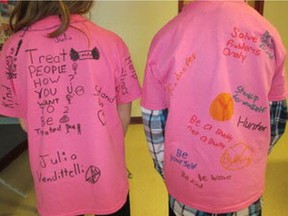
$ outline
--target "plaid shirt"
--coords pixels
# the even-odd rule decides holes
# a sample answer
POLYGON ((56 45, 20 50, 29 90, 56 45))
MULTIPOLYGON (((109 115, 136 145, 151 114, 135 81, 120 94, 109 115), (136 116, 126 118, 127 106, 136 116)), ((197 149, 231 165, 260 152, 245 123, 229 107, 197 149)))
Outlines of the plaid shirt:
MULTIPOLYGON (((166 122, 168 114, 168 109, 158 110, 149 110, 142 107, 142 114, 145 133, 148 144, 149 150, 153 160, 155 168, 164 179, 164 146, 165 130, 166 122)), ((284 133, 287 119, 287 111, 286 100, 276 102, 270 102, 270 108, 271 138, 269 152, 270 153, 275 145, 279 139, 284 133)), ((170 206, 177 216, 206 216, 210 215, 213 216, 217 214, 210 214, 191 208, 179 202, 169 195, 169 200, 170 206)), ((260 199, 254 203, 250 206, 238 212, 222 214, 217 215, 226 216, 235 216, 233 215, 242 216, 257 216, 261 210, 261 199, 260 199)))

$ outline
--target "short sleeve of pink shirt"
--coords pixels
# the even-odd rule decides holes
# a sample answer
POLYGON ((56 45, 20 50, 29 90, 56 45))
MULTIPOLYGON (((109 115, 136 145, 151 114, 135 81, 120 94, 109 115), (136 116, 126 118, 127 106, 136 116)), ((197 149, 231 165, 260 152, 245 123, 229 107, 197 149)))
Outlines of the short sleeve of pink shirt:
POLYGON ((271 89, 268 96, 270 101, 277 101, 284 100, 287 96, 287 88, 288 90, 287 84, 286 65, 285 65, 287 57, 287 54, 284 46, 278 33, 276 33, 275 38, 277 38, 273 41, 277 41, 279 42, 278 46, 275 46, 275 54, 276 58, 275 65, 275 73, 272 81, 271 88, 271 89))
POLYGON ((121 63, 122 67, 121 67, 119 72, 118 73, 117 81, 116 82, 118 86, 117 89, 119 92, 117 99, 118 104, 128 103, 134 100, 135 99, 135 93, 137 94, 136 95, 139 95, 140 90, 139 89, 139 84, 137 75, 128 49, 124 42, 123 41, 120 45, 122 51, 121 56, 121 63), (134 93, 135 89, 137 91, 134 93))
POLYGON ((80 15, 72 15, 71 22, 73 28, 69 28, 61 36, 49 39, 47 35, 59 25, 59 18, 55 16, 48 17, 37 22, 27 29, 23 29, 15 34, 5 43, 0 59, 0 114, 15 117, 20 117, 26 119, 29 145, 29 159, 35 188, 38 213, 44 216, 57 216, 91 214, 104 215, 113 213, 120 209, 126 201, 129 188, 125 160, 124 134, 117 108, 117 104, 129 103, 140 97, 141 91, 137 76, 127 46, 120 37, 113 33, 100 27, 80 15))
POLYGON ((24 118, 26 116, 25 115, 23 111, 23 107, 21 107, 21 100, 19 96, 15 90, 15 80, 17 77, 17 66, 15 61, 17 60, 14 55, 15 55, 15 50, 10 48, 9 47, 9 46, 11 42, 9 40, 4 46, 0 54, 1 58, 0 59, 0 65, 1 69, 0 78, 0 91, 1 97, 0 112, 2 115, 14 117, 20 117, 24 118))
POLYGON ((143 87, 145 90, 142 95, 141 100, 142 106, 149 109, 156 110, 160 110, 168 107, 168 103, 167 98, 166 91, 162 84, 160 82, 157 77, 157 69, 152 67, 153 66, 148 63, 146 67, 146 70, 144 78, 143 87))
POLYGON ((144 108, 158 110, 167 108, 169 112, 165 130, 164 173, 166 185, 170 195, 180 202, 192 208, 211 213, 226 213, 239 211, 247 207, 260 198, 264 191, 265 174, 270 137, 270 124, 269 101, 280 101, 285 99, 288 94, 285 66, 286 50, 276 29, 256 11, 244 2, 236 0, 228 1, 197 0, 188 4, 178 16, 173 19, 157 33, 152 42, 149 53, 146 67, 141 104, 144 108))

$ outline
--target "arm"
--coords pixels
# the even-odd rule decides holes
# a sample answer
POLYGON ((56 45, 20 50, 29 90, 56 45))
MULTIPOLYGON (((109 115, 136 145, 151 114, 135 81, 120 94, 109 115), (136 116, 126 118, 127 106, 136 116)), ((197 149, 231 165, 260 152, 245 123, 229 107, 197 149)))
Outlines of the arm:
POLYGON ((26 124, 24 120, 25 119, 19 118, 19 121, 20 125, 25 132, 27 132, 26 124))
POLYGON ((168 109, 158 110, 152 110, 146 109, 142 107, 142 114, 143 122, 146 138, 151 156, 153 160, 154 166, 160 175, 164 178, 164 148, 165 130, 166 122, 168 114, 168 109))
POLYGON ((122 123, 123 130, 124 136, 126 133, 130 122, 131 112, 131 103, 127 103, 123 104, 118 104, 118 106, 117 107, 119 116, 122 123))
POLYGON ((280 138, 284 133, 287 119, 287 109, 286 100, 281 101, 271 102, 270 103, 270 114, 271 134, 271 139, 270 144, 269 153, 271 152, 274 146, 280 138))

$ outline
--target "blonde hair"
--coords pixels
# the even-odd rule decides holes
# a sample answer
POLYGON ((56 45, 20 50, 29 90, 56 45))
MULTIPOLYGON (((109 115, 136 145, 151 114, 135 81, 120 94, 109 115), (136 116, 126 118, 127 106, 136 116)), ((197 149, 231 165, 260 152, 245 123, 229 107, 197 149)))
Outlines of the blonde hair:
POLYGON ((52 38, 56 37, 64 33, 69 26, 70 22, 70 14, 84 14, 88 12, 91 8, 93 4, 93 0, 92 1, 74 0, 69 1, 65 0, 61 0, 55 1, 56 0, 44 1, 36 1, 18 1, 11 15, 10 20, 10 25, 13 32, 16 32, 22 29, 31 25, 39 20, 51 15, 59 15, 61 21, 61 25, 54 31, 47 35, 52 38))

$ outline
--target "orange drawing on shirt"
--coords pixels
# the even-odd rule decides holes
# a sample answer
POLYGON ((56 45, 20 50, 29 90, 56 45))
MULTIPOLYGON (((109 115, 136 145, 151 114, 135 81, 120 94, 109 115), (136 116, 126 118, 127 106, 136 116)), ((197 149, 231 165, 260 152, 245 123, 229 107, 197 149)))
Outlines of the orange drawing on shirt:
POLYGON ((170 84, 169 82, 166 88, 169 94, 172 96, 175 89, 184 75, 189 69, 196 58, 196 54, 194 53, 190 54, 192 55, 186 57, 183 65, 180 70, 175 73, 173 78, 175 79, 170 84))
POLYGON ((212 118, 217 121, 227 121, 231 119, 234 113, 234 105, 232 95, 228 93, 220 93, 211 103, 209 111, 212 118))
POLYGON ((220 159, 220 163, 222 166, 223 167, 228 170, 237 170, 242 169, 250 165, 253 159, 253 154, 252 149, 246 144, 241 142, 227 149, 223 154, 220 159))

